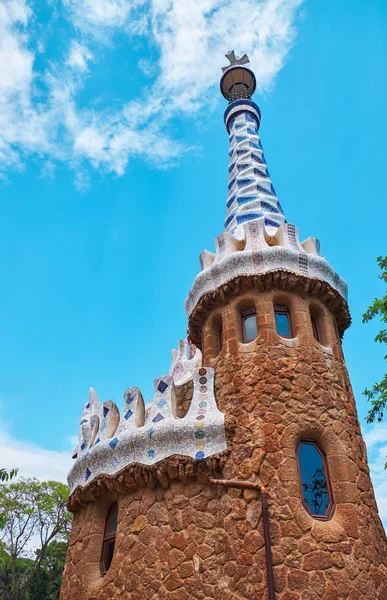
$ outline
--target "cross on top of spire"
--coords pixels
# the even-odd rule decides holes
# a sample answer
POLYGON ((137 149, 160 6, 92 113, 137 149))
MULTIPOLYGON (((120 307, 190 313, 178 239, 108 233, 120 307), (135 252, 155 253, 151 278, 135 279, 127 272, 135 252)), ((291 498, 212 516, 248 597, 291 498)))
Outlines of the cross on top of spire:
POLYGON ((243 65, 249 63, 250 61, 247 55, 248 54, 243 54, 243 56, 241 57, 237 57, 234 50, 233 50, 226 53, 225 56, 229 61, 231 63, 227 66, 225 67, 221 67, 223 72, 227 71, 230 67, 234 66, 243 65))

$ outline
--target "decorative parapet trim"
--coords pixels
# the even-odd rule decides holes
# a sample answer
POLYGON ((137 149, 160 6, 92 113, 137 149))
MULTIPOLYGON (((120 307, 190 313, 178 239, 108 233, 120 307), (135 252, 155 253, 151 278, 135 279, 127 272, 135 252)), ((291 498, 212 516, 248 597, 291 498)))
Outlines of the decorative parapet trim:
POLYGON ((153 465, 172 455, 183 455, 198 460, 223 452, 226 448, 226 440, 224 426, 224 416, 217 408, 213 389, 214 369, 200 367, 193 372, 194 393, 190 408, 184 418, 176 418, 174 380, 170 375, 157 378, 154 383, 155 392, 153 400, 145 406, 141 393, 137 388, 129 388, 124 394, 124 409, 120 418, 116 405, 110 400, 101 405, 94 390, 90 390, 90 397, 83 410, 75 463, 69 473, 68 480, 71 493, 79 486, 84 487, 100 475, 112 475, 131 464, 153 465))
POLYGON ((293 224, 283 223, 277 228, 276 234, 272 236, 265 225, 265 217, 261 218, 243 224, 244 235, 243 239, 238 239, 228 232, 222 233, 215 239, 216 253, 204 251, 200 258, 202 270, 196 277, 185 304, 186 313, 189 318, 199 301, 204 295, 215 290, 226 283, 240 276, 259 275, 270 272, 284 271, 307 277, 328 283, 346 302, 347 296, 347 286, 345 282, 319 253, 319 241, 312 237, 300 243, 297 229, 293 224))
POLYGON ((179 386, 189 381, 192 377, 194 370, 200 368, 202 365, 202 352, 192 344, 189 343, 187 339, 184 339, 179 341, 178 350, 172 349, 172 363, 169 374, 173 379, 175 385, 179 386))
POLYGON ((227 460, 229 449, 221 453, 199 461, 186 456, 175 455, 167 458, 154 465, 129 464, 120 471, 111 475, 102 474, 93 480, 85 487, 78 486, 70 496, 68 503, 68 510, 74 511, 108 492, 119 492, 129 488, 162 486, 167 489, 172 481, 179 481, 185 485, 194 479, 202 483, 207 482, 210 478, 222 476, 223 468, 227 460))

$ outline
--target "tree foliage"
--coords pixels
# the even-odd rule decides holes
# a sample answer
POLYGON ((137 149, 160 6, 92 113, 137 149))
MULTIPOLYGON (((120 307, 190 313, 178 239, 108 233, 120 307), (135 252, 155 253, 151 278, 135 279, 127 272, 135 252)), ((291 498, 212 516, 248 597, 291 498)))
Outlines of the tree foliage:
MULTIPOLYGON (((387 371, 379 382, 376 382, 371 389, 365 389, 363 393, 371 404, 371 406, 366 417, 367 423, 380 422, 383 420, 385 411, 387 407, 387 371)), ((363 316, 363 323, 367 323, 378 316, 382 323, 387 323, 387 288, 386 293, 382 298, 375 298, 363 316)), ((383 257, 379 256, 377 262, 381 270, 379 277, 383 282, 387 284, 387 256, 383 257)), ((382 328, 375 337, 373 341, 383 344, 387 344, 387 328, 382 328)), ((383 357, 387 361, 387 354, 383 357)))
POLYGON ((6 482, 16 476, 18 472, 18 469, 12 469, 11 471, 7 471, 5 468, 0 468, 0 481, 2 482, 6 482))
MULTIPOLYGON (((17 475, 18 471, 18 469, 13 469, 10 471, 8 471, 4 468, 0 468, 0 482, 6 482, 13 478, 17 475)), ((0 511, 0 530, 4 527, 5 519, 5 515, 0 511)))
MULTIPOLYGON (((54 481, 40 482, 35 479, 22 479, 16 482, 0 486, 0 511, 3 515, 3 527, 0 533, 0 600, 27 600, 33 591, 33 586, 38 584, 39 577, 44 579, 44 571, 50 568, 59 571, 64 547, 56 545, 61 542, 67 543, 70 526, 70 516, 67 511, 66 504, 68 497, 68 488, 64 484, 54 481), (38 547, 34 553, 32 546, 38 547)), ((44 599, 43 594, 34 598, 44 599)))

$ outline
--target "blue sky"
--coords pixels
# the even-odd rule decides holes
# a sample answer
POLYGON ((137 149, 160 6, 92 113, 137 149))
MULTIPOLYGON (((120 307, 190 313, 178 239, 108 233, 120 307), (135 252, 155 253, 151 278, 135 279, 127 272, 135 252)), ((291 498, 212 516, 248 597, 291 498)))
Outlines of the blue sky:
POLYGON ((227 191, 227 137, 223 122, 224 101, 217 88, 226 51, 248 52, 260 88, 254 98, 262 110, 261 135, 273 182, 288 221, 299 226, 301 240, 311 235, 319 237, 323 254, 348 282, 353 325, 345 336, 344 349, 367 442, 381 513, 387 522, 387 477, 382 467, 387 448, 387 424, 367 428, 364 423, 367 407, 361 393, 384 373, 383 349, 372 342, 379 324, 361 325, 361 315, 373 298, 383 292, 375 257, 387 252, 385 226, 387 215, 385 166, 387 26, 387 6, 384 0, 327 2, 292 0, 78 0, 50 1, 4 0, 0 6, 0 230, 1 313, 0 448, 8 465, 20 467, 22 474, 63 477, 68 467, 71 438, 76 435, 80 413, 90 385, 96 388, 101 399, 114 399, 121 407, 123 391, 130 385, 139 385, 146 399, 151 399, 154 378, 168 371, 172 349, 185 334, 184 300, 199 268, 198 257, 203 249, 213 250, 213 238, 222 231, 227 191))

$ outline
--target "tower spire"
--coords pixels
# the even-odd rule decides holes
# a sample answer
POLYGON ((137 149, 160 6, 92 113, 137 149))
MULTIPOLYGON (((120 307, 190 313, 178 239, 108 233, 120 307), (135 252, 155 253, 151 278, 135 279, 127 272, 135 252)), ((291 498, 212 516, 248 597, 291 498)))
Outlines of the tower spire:
POLYGON ((256 79, 254 73, 244 65, 250 62, 246 53, 240 58, 232 51, 225 54, 231 64, 222 68, 223 73, 220 83, 221 94, 228 100, 229 104, 225 112, 224 119, 229 136, 229 175, 226 219, 224 224, 225 230, 229 231, 238 237, 243 235, 242 223, 264 217, 268 232, 273 235, 281 224, 286 220, 272 184, 260 139, 258 132, 260 124, 261 114, 259 108, 251 99, 256 87, 256 79))

